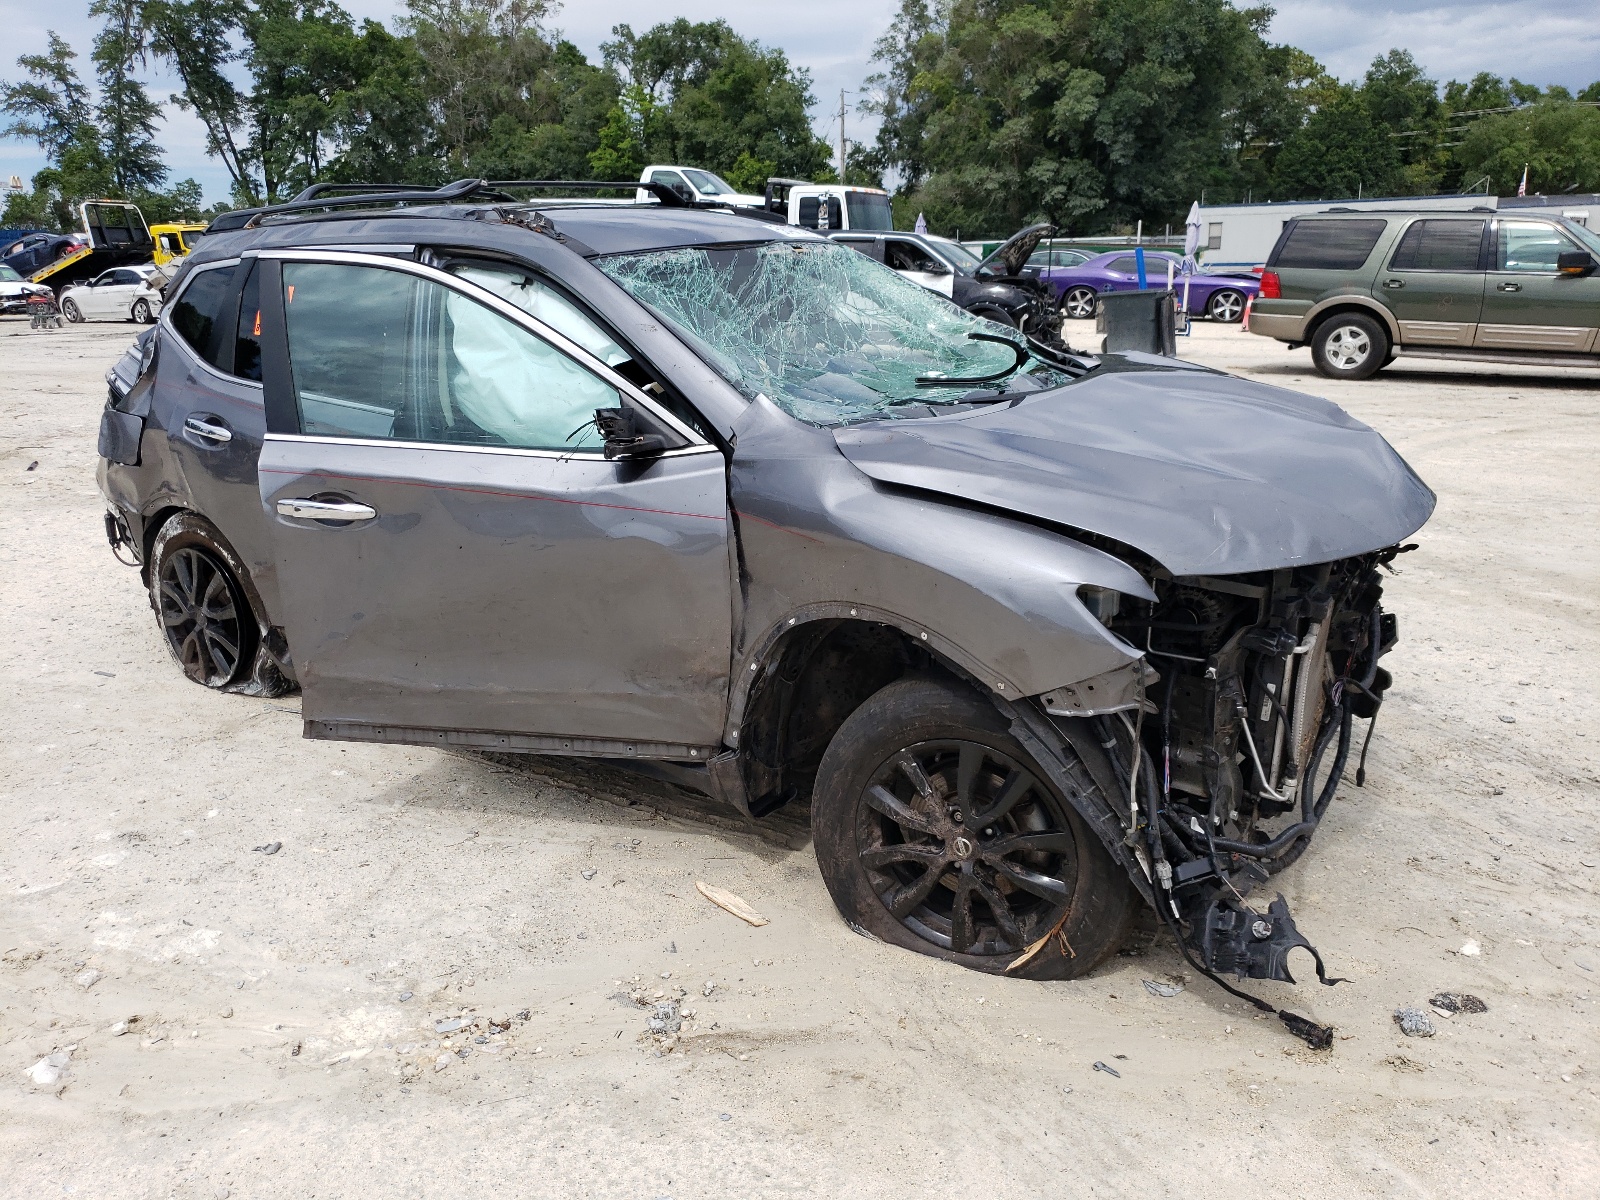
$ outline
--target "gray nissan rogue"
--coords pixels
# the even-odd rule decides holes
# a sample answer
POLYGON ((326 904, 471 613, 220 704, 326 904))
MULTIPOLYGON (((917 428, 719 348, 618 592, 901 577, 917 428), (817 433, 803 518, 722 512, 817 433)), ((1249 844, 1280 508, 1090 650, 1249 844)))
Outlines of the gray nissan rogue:
POLYGON ((219 218, 173 284, 163 314, 110 373, 99 472, 112 548, 137 560, 159 625, 181 670, 204 687, 259 695, 301 689, 305 736, 634 761, 758 820, 784 804, 809 802, 820 871, 846 920, 885 941, 985 971, 1058 979, 1086 974, 1124 943, 1143 901, 1206 973, 1289 980, 1288 954, 1307 945, 1280 897, 1260 910, 1246 899, 1303 853, 1348 765, 1355 720, 1373 720, 1390 678, 1378 663, 1397 638, 1379 574, 1432 512, 1435 497, 1383 438, 1330 403, 1163 357, 1077 354, 968 314, 858 252, 806 231, 668 199, 638 205, 518 198, 521 185, 468 180, 432 192, 325 194, 219 218))

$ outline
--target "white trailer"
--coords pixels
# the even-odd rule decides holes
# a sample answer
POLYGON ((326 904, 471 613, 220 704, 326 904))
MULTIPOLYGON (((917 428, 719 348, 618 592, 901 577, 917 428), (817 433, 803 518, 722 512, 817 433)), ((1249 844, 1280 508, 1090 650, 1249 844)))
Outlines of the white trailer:
POLYGON ((1201 238, 1196 257, 1207 269, 1251 269, 1264 264, 1288 221, 1312 213, 1335 211, 1369 211, 1431 209, 1458 211, 1477 209, 1494 210, 1498 198, 1477 193, 1471 194, 1348 200, 1222 205, 1201 205, 1201 238))

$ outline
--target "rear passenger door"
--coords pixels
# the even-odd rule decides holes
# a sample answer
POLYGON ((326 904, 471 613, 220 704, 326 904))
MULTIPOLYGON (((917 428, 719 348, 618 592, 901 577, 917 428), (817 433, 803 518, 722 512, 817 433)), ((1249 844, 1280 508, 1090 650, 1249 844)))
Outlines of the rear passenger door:
POLYGON ((1558 256, 1584 250, 1556 225, 1548 222, 1516 218, 1496 219, 1494 257, 1483 294, 1483 310, 1475 344, 1485 349, 1580 352, 1592 349, 1600 319, 1600 278, 1594 274, 1562 276, 1557 269, 1558 256))
MULTIPOLYGON (((200 266, 190 273, 161 315, 155 386, 151 389, 153 424, 166 432, 167 475, 181 502, 195 509, 219 528, 246 565, 270 612, 276 612, 275 566, 257 496, 256 465, 266 428, 260 367, 256 266, 253 258, 200 266)), ((173 498, 160 488, 154 502, 171 503, 173 498)))
POLYGON ((307 736, 702 761, 720 741, 731 654, 731 590, 724 458, 719 450, 664 412, 625 378, 629 355, 574 302, 527 281, 487 279, 482 271, 455 276, 417 263, 356 254, 277 252, 262 257, 264 364, 271 431, 261 454, 259 503, 273 530, 289 647, 301 685, 307 736), (652 460, 608 461, 592 422, 595 410, 621 404, 665 430, 680 446, 652 460))
POLYGON ((1372 294, 1392 311, 1398 322, 1403 345, 1473 346, 1482 305, 1488 223, 1484 218, 1432 217, 1414 220, 1400 236, 1385 268, 1375 277, 1372 294))

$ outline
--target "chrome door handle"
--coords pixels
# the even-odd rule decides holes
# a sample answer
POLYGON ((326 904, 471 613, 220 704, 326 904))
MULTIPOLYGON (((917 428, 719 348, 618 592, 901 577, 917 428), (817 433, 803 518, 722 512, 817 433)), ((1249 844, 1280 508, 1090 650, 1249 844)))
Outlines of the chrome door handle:
POLYGON ((1522 284, 1514 282, 1506 282, 1497 285, 1497 290, 1508 292, 1517 292, 1522 290, 1522 284))
POLYGON ((1387 289, 1399 289, 1405 287, 1405 280, 1391 279, 1385 281, 1383 286, 1387 289))
POLYGON ((276 511, 282 516, 320 521, 348 522, 376 518, 377 512, 372 506, 354 502, 338 502, 299 498, 277 500, 276 511))
POLYGON ((218 420, 194 416, 188 416, 183 423, 186 431, 206 440, 221 444, 231 442, 232 432, 218 420))

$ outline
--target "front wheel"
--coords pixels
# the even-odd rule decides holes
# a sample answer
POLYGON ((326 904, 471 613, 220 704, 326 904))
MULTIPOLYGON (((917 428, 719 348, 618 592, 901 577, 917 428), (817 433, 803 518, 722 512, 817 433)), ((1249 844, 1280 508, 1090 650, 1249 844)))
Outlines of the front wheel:
POLYGON ((84 322, 84 317, 75 301, 69 297, 61 301, 61 311, 69 323, 80 323, 84 322))
POLYGON ((155 320, 148 300, 140 299, 133 304, 131 316, 134 321, 141 324, 150 324, 155 320))
POLYGON ((1090 287, 1077 286, 1069 289, 1062 298, 1061 309, 1070 319, 1087 319, 1093 317, 1097 300, 1096 292, 1090 287))
POLYGON ((1367 379, 1389 362, 1391 343, 1387 332, 1374 317, 1359 313, 1343 313, 1325 320, 1316 330, 1312 338, 1312 357, 1317 370, 1327 377, 1337 379, 1367 379))
POLYGON ((818 865, 836 906, 849 922, 889 943, 985 972, 1004 973, 1031 944, 1048 939, 1016 975, 1060 980, 1085 975, 1121 946, 1130 931, 1138 897, 1121 869, 1015 740, 995 708, 972 691, 938 680, 911 677, 889 685, 864 702, 840 727, 819 765, 813 804, 813 828, 818 865))
POLYGON ((1207 306, 1207 315, 1214 320, 1227 323, 1237 323, 1242 319, 1246 305, 1245 296, 1241 292, 1231 289, 1224 289, 1214 293, 1207 306))

